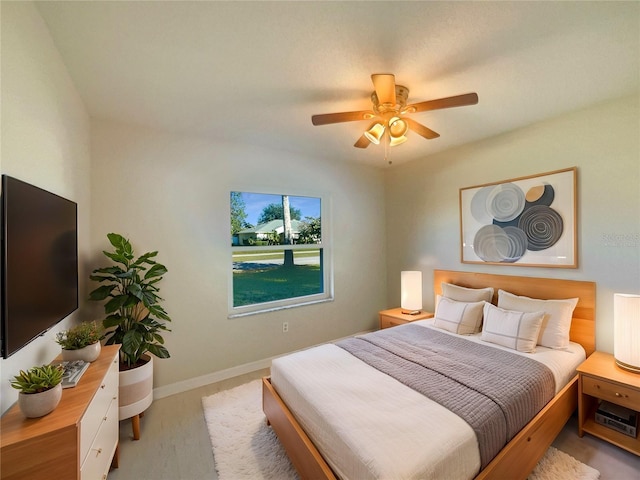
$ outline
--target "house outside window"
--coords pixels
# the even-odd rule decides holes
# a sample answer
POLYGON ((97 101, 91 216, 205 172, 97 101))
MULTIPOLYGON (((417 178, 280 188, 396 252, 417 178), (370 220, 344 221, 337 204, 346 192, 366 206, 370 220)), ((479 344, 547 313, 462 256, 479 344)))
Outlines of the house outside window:
POLYGON ((330 247, 328 240, 328 211, 325 207, 326 202, 320 197, 232 191, 230 196, 231 226, 231 272, 230 283, 229 316, 233 317, 332 300, 332 278, 329 259, 330 247))

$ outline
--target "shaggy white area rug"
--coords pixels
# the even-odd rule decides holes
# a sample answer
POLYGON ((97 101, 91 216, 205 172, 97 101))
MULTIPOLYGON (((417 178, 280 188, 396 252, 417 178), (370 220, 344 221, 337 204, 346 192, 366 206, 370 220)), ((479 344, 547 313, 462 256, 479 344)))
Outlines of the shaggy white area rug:
MULTIPOLYGON (((256 380, 240 386, 202 399, 205 417, 211 440, 219 480, 294 480, 298 477, 275 434, 266 424, 261 402, 261 380, 256 380)), ((598 471, 582 463, 565 453, 551 447, 533 471, 528 480, 597 480, 600 475, 598 471)))
POLYGON ((538 463, 527 480, 558 480, 562 479, 583 480, 596 480, 601 476, 599 471, 587 465, 582 463, 569 455, 553 447, 549 447, 543 458, 538 463))
POLYGON ((266 422, 262 407, 262 388, 260 379, 248 383, 232 389, 223 391, 202 399, 205 417, 213 448, 214 458, 219 480, 256 480, 260 479, 283 480, 292 480, 298 477, 276 435, 266 422))

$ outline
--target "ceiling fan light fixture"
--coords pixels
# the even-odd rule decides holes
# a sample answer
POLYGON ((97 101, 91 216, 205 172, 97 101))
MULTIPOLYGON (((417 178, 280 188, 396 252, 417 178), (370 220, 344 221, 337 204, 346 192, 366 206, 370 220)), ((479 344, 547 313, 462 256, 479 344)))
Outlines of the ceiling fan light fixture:
POLYGON ((401 137, 405 135, 408 130, 408 123, 399 117, 392 117, 389 121, 389 132, 392 137, 401 137))
POLYGON ((375 89, 371 94, 372 110, 342 112, 316 115, 311 116, 313 125, 319 125, 366 120, 373 122, 355 142, 354 147, 363 149, 368 147, 371 143, 378 145, 383 143, 386 160, 389 146, 393 147, 406 142, 408 130, 428 140, 439 138, 439 134, 411 118, 408 114, 478 104, 478 93, 470 93, 435 99, 411 104, 407 104, 409 89, 405 86, 396 84, 394 74, 373 74, 371 78, 375 89))
POLYGON ((408 123, 404 120, 399 117, 393 117, 388 120, 389 130, 388 128, 389 135, 389 144, 391 147, 399 145, 403 143, 407 140, 406 134, 408 130, 408 123))
POLYGON ((385 126, 382 123, 378 122, 373 125, 368 130, 364 132, 364 136, 372 143, 376 144, 376 145, 380 143, 380 141, 384 134, 385 130, 385 126))
POLYGON ((407 137, 403 135, 398 137, 390 136, 389 145, 392 147, 399 145, 407 141, 407 137))

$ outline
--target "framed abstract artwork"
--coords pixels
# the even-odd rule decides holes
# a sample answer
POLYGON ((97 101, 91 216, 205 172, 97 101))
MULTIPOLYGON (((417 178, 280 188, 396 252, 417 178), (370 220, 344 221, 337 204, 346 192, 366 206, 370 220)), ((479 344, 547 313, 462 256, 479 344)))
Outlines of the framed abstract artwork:
POLYGON ((464 188, 460 188, 461 263, 568 268, 578 268, 577 253, 576 220, 576 179, 577 167, 464 188))

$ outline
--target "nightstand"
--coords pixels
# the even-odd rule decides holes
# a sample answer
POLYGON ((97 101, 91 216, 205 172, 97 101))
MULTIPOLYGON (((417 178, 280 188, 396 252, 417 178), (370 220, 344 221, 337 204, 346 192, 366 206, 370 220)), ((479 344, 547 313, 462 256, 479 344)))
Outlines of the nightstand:
POLYGON ((579 376, 578 407, 579 411, 578 422, 578 431, 580 438, 586 432, 608 442, 635 454, 640 456, 640 434, 634 438, 595 422, 595 411, 598 406, 598 400, 602 400, 640 412, 640 375, 623 370, 616 365, 612 355, 600 352, 595 352, 577 368, 579 376))
POLYGON ((395 309, 384 310, 379 312, 380 329, 382 329, 405 324, 413 321, 431 318, 435 315, 426 311, 415 315, 403 314, 401 308, 393 308, 395 309))

